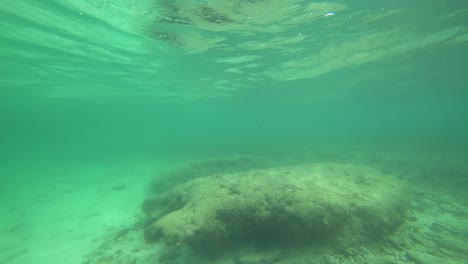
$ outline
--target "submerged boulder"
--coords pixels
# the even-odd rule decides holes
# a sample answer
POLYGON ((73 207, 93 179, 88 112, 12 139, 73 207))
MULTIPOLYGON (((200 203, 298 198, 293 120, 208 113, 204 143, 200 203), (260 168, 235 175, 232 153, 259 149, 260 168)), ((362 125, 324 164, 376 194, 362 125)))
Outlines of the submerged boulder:
POLYGON ((409 206, 408 192, 404 184, 396 179, 383 175, 379 171, 363 166, 329 163, 331 164, 310 164, 298 166, 264 169, 258 169, 233 173, 220 173, 187 181, 178 185, 163 195, 150 198, 145 202, 152 205, 145 209, 148 216, 145 238, 149 241, 162 241, 170 248, 178 248, 188 246, 196 250, 215 252, 247 243, 272 244, 286 246, 318 243, 323 245, 329 243, 345 245, 356 243, 373 241, 391 233, 402 223, 409 206))

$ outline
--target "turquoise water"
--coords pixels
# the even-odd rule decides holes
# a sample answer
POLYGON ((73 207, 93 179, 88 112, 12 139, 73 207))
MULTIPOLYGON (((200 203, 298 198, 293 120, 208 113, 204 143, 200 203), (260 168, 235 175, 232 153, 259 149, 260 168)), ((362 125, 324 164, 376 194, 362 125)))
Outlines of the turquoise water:
MULTIPOLYGON (((259 0, 255 1, 199 0, 115 0, 39 1, 19 0, 0 3, 0 159, 2 215, 4 241, 0 245, 0 263, 81 263, 86 255, 97 250, 104 234, 131 222, 147 192, 148 182, 162 171, 190 161, 244 155, 291 162, 325 161, 366 164, 397 175, 414 188, 414 218, 427 219, 417 213, 424 203, 422 197, 443 197, 432 202, 434 215, 450 215, 448 222, 458 224, 446 233, 459 233, 431 246, 447 250, 431 254, 431 247, 424 243, 405 247, 414 249, 424 244, 425 255, 396 259, 393 263, 462 263, 467 256, 466 224, 467 220, 466 196, 468 171, 468 82, 466 75, 468 64, 468 8, 464 1, 343 1, 259 0)), ((425 223, 448 224, 442 220, 430 218, 425 223)), ((104 263, 126 263, 111 259, 104 263)), ((352 254, 340 262, 351 261, 352 254)), ((429 235, 420 239, 435 240, 429 235)), ((136 263, 149 263, 140 259, 136 263)))

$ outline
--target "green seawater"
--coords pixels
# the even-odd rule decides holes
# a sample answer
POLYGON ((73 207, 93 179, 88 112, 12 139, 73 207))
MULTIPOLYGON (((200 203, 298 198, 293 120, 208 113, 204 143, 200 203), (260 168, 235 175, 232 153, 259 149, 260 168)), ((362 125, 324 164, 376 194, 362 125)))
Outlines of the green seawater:
POLYGON ((0 6, 0 263, 212 263, 333 263, 466 263, 468 256, 468 63, 468 4, 462 0, 394 1, 215 0, 47 0, 5 0, 0 6), (143 218, 140 206, 146 196, 152 179, 193 161, 220 159, 240 156, 257 157, 275 166, 315 162, 358 164, 373 167, 399 179, 409 185, 412 206, 399 230, 374 250, 341 249, 307 262, 307 250, 292 249, 279 257, 249 258, 250 250, 233 253, 233 259, 208 258, 159 256, 160 243, 153 244, 154 256, 144 253, 143 231, 132 227, 143 218), (122 229, 136 237, 118 242, 109 235, 122 229), (106 251, 120 252, 105 258, 106 251))

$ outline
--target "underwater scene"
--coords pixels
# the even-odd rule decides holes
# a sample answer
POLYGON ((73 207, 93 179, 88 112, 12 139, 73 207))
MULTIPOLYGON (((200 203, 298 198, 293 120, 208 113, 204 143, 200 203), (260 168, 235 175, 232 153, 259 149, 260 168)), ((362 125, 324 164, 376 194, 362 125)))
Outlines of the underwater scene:
POLYGON ((399 0, 78 0, 4 0, 0 6, 0 264, 258 264, 467 264, 468 260, 468 7, 466 0, 403 1, 399 0))

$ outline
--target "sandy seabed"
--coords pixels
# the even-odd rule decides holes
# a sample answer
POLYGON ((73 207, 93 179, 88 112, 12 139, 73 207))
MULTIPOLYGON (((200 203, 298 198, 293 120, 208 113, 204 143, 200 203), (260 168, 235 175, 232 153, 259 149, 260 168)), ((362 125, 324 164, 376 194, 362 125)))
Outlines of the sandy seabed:
POLYGON ((1 219, 0 236, 0 263, 17 264, 33 263, 38 264, 64 263, 73 264, 82 263, 83 257, 100 243, 102 237, 134 222, 135 216, 140 210, 137 206, 144 197, 147 182, 160 165, 156 162, 138 158, 124 162, 58 162, 54 160, 42 160, 38 162, 20 162, 21 166, 3 166, 2 173, 4 179, 1 188, 0 197, 2 204, 0 211, 1 219))
MULTIPOLYGON (((360 163, 372 164, 377 169, 405 183, 409 187, 410 205, 402 222, 396 230, 377 240, 355 244, 315 243, 308 245, 259 246, 254 243, 244 243, 242 247, 231 247, 225 252, 212 255, 200 252, 184 241, 174 250, 163 236, 152 240, 144 236, 150 224, 168 213, 150 216, 144 213, 141 206, 143 201, 154 195, 147 191, 155 185, 148 184, 159 173, 167 174, 167 166, 149 159, 137 159, 127 162, 118 162, 67 164, 56 166, 41 165, 39 169, 15 170, 10 173, 19 173, 14 181, 7 181, 2 186, 1 230, 0 253, 0 262, 8 264, 43 263, 123 264, 164 263, 233 263, 237 264, 276 263, 465 263, 468 258, 468 237, 466 231, 468 224, 468 207, 462 194, 453 192, 449 185, 444 186, 444 180, 451 181, 445 173, 467 169, 462 165, 457 166, 450 164, 450 171, 438 169, 436 163, 419 170, 426 161, 420 159, 416 162, 402 162, 406 157, 386 155, 377 159, 362 159, 360 163)), ((181 180, 163 187, 173 189, 195 180, 184 176, 181 180)), ((197 172, 196 181, 204 178, 203 173, 197 172)), ((187 166, 183 165, 174 171, 187 170, 187 166)), ((208 170, 212 174, 220 174, 216 171, 208 170)), ((252 168, 244 168, 246 172, 252 168)))

